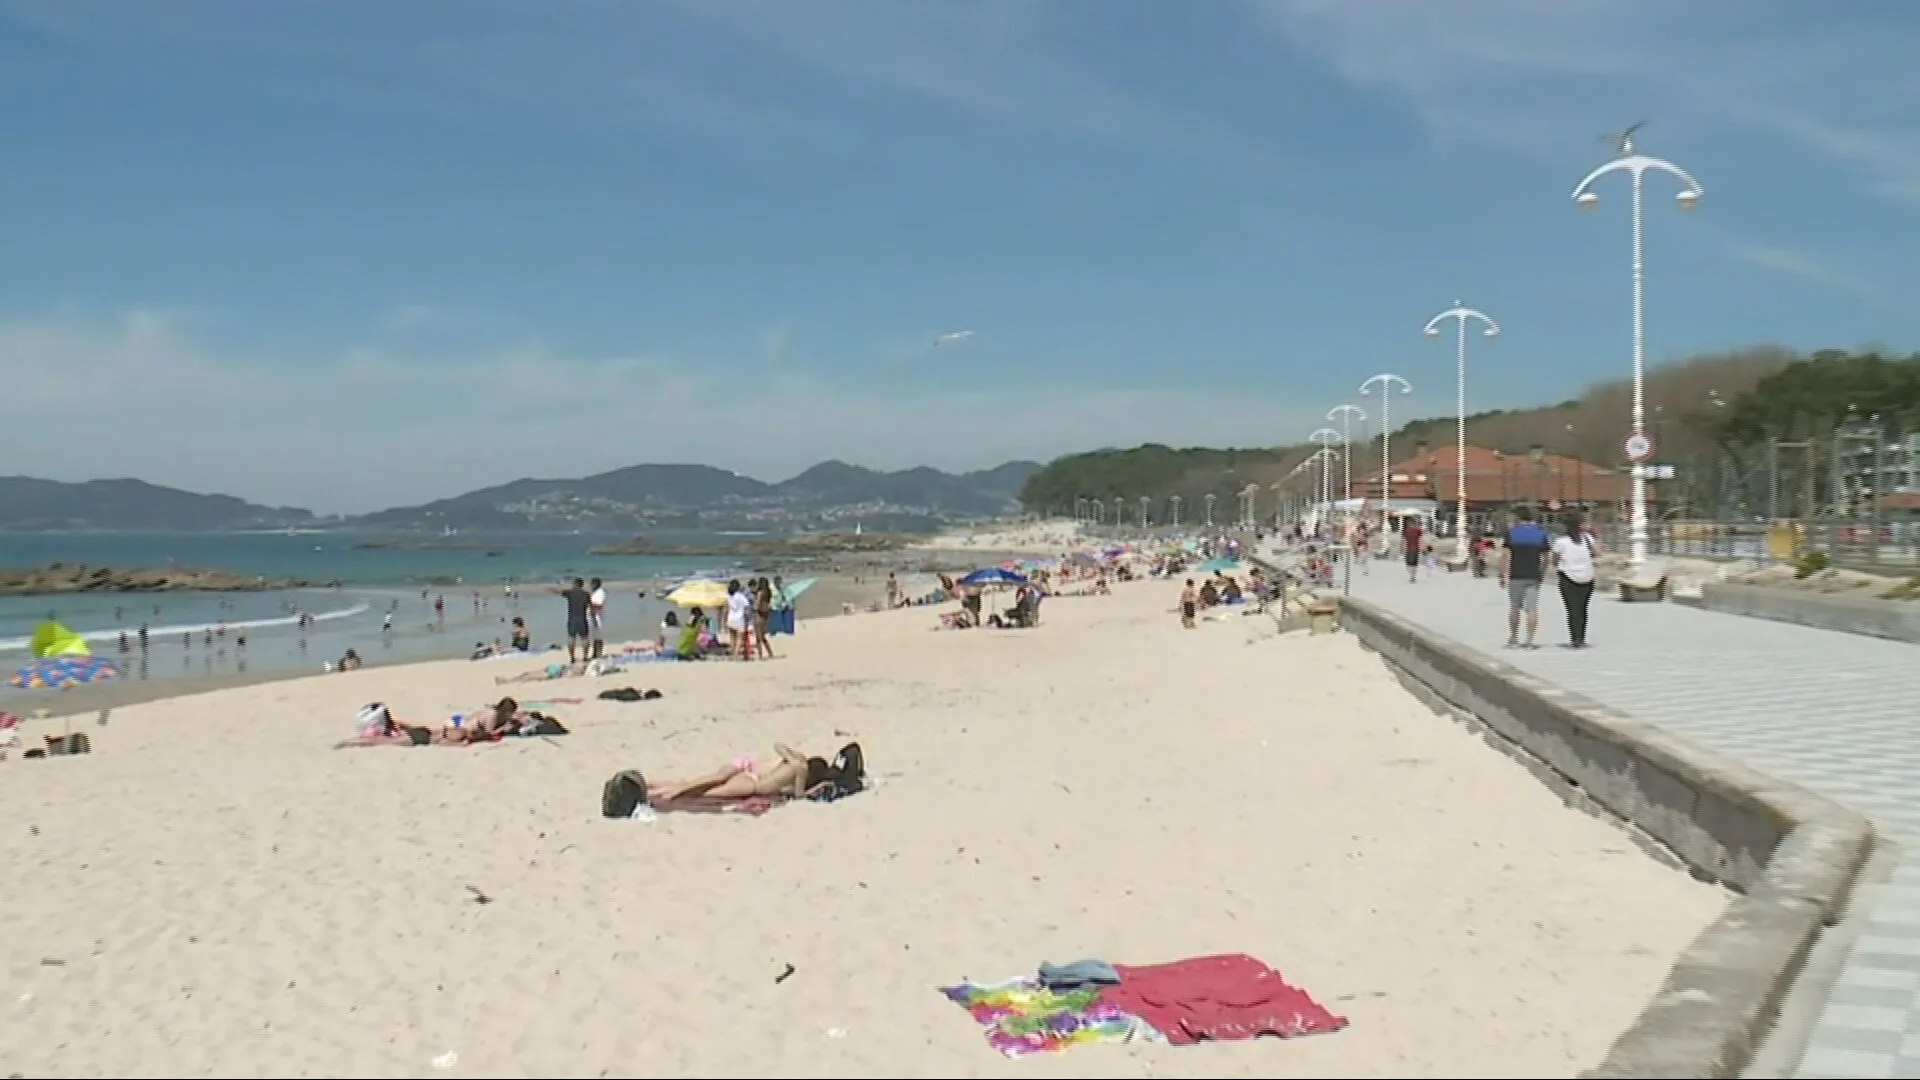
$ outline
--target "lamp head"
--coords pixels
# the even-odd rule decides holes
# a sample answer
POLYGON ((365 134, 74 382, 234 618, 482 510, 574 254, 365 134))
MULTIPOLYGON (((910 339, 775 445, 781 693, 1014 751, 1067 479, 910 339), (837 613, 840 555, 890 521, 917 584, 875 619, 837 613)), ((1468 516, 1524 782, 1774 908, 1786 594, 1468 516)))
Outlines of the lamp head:
POLYGON ((1483 331, 1483 336, 1490 338, 1499 336, 1500 332, 1499 327, 1490 325, 1483 331))
POLYGON ((1690 211, 1696 208, 1702 193, 1697 190, 1690 189, 1682 191, 1675 196, 1677 207, 1683 211, 1690 211))
POLYGON ((1599 200, 1598 194, 1589 190, 1578 195, 1575 200, 1579 209, 1587 211, 1593 210, 1597 207, 1599 200))
POLYGON ((1438 327, 1429 325, 1424 332, 1427 337, 1436 337, 1440 336, 1440 331, 1438 327))

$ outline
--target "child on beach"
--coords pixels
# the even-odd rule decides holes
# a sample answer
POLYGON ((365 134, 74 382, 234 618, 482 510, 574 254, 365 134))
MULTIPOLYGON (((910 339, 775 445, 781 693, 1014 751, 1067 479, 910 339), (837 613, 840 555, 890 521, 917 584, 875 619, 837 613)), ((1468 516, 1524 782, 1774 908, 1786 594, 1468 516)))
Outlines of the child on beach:
POLYGON ((1199 598, 1193 579, 1187 578, 1180 596, 1180 616, 1182 628, 1193 629, 1195 625, 1195 618, 1199 598))

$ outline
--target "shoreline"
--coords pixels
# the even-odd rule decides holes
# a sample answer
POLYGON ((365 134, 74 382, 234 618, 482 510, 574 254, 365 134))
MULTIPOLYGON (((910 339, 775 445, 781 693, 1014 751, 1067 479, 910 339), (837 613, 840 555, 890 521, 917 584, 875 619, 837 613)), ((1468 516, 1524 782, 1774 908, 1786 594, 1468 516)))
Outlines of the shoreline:
MULTIPOLYGON (((252 671, 195 672, 188 674, 163 674, 146 678, 130 677, 58 691, 22 691, 0 685, 0 709, 31 719, 43 708, 49 720, 69 719, 100 711, 304 678, 335 676, 310 664, 303 667, 283 667, 252 671)), ((924 572, 883 560, 870 567, 820 573, 818 581, 795 601, 796 618, 803 623, 845 616, 844 604, 852 603, 864 615, 869 604, 885 600, 884 577, 889 570, 911 578, 924 572)), ((459 656, 412 656, 387 662, 364 649, 365 670, 384 670, 455 661, 473 662, 459 656)), ((653 592, 661 583, 654 581, 607 582, 608 590, 629 594, 640 585, 648 588, 650 602, 661 598, 653 592)), ((609 649, 650 638, 645 635, 609 638, 609 649)), ((546 658, 560 651, 550 647, 526 653, 527 659, 546 658)), ((559 602, 545 595, 522 598, 537 603, 559 602)), ((98 649, 95 653, 124 666, 125 660, 98 649)), ((409 630, 396 637, 415 641, 420 632, 409 630)), ((996 553, 969 553, 972 558, 994 557, 996 553)), ((783 636, 773 639, 777 650, 783 640, 793 640, 783 636)), ((910 563, 916 568, 925 561, 916 559, 910 563)), ((449 627, 448 634, 466 627, 449 627)), ((630 595, 622 604, 633 604, 630 595)))
MULTIPOLYGON (((306 668, 165 675, 143 679, 129 677, 62 690, 24 691, 0 686, 0 709, 33 721, 43 708, 48 721, 70 720, 107 709, 116 710, 140 705, 307 678, 336 678, 339 673, 306 668)), ((864 609, 866 601, 884 598, 884 574, 878 579, 841 575, 844 580, 830 580, 826 575, 795 602, 797 618, 803 623, 844 616, 842 604, 853 601, 864 609)), ((362 670, 383 671, 454 662, 479 663, 457 656, 421 656, 384 662, 372 655, 362 670)), ((565 649, 545 648, 525 653, 526 660, 545 659, 565 649)), ((608 640, 609 650, 643 639, 630 637, 608 640)), ((609 588, 637 585, 643 583, 609 583, 609 588)), ((791 638, 775 637, 775 648, 791 638)))

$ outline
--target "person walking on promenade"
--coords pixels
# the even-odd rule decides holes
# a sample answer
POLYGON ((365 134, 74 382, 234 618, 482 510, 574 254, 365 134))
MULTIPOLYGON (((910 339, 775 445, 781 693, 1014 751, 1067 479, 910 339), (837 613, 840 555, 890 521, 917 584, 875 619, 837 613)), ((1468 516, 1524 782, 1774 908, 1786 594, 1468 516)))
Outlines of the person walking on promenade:
POLYGON ((1570 648, 1586 648, 1589 609, 1595 587, 1597 544, 1583 519, 1577 515, 1569 515, 1565 521, 1565 534, 1554 539, 1551 550, 1553 564, 1557 572, 1558 585, 1566 614, 1570 648))
POLYGON ((1516 513, 1517 520, 1508 530, 1502 563, 1501 582, 1509 596, 1508 616, 1509 632, 1506 647, 1534 648, 1538 625, 1538 600, 1550 544, 1549 534, 1536 520, 1532 507, 1521 506, 1516 513), (1523 618, 1525 625, 1525 641, 1519 637, 1523 618))
POLYGON ((1419 518, 1409 514, 1403 519, 1401 536, 1404 562, 1407 569, 1409 583, 1417 583, 1419 567, 1421 561, 1424 532, 1419 518))

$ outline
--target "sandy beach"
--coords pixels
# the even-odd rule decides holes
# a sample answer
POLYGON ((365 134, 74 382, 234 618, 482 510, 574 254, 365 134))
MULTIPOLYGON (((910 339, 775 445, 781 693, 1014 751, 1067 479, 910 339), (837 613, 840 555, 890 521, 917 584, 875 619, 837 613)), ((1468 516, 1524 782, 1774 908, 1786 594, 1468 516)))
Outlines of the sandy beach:
POLYGON ((442 662, 264 683, 119 708, 86 757, 0 763, 0 855, 14 871, 0 919, 6 977, 0 1073, 64 1077, 457 1077, 767 1075, 837 1077, 1554 1077, 1595 1064, 1650 997, 1678 953, 1724 906, 1724 895, 1654 863, 1612 826, 1567 809, 1522 768, 1418 704, 1346 635, 1274 637, 1269 620, 1236 616, 1184 632, 1170 613, 1177 587, 1155 581, 1047 603, 1037 630, 936 632, 931 608, 805 622, 774 662, 641 665, 613 677, 510 686, 522 700, 588 697, 550 707, 573 734, 483 747, 333 750, 364 701, 386 701, 403 720, 430 724, 499 695, 492 679, 538 661, 442 662), (1016 1061, 995 1054, 977 1024, 934 989, 966 978, 990 982, 1082 956, 1143 965, 1224 951, 1256 955, 1351 1024, 1336 1034, 1205 1046, 1097 1045, 1016 1061), (696 774, 780 740, 826 756, 851 737, 862 743, 879 788, 832 805, 786 805, 761 817, 664 815, 651 822, 601 819, 600 786, 615 769, 640 768, 655 780, 696 774), (661 700, 629 704, 591 700, 602 688, 658 687, 661 700))
POLYGON ((1077 522, 1048 519, 1044 521, 983 523, 979 526, 946 530, 913 545, 909 550, 924 550, 957 552, 980 551, 1017 554, 1058 555, 1078 547, 1084 542, 1077 522))

